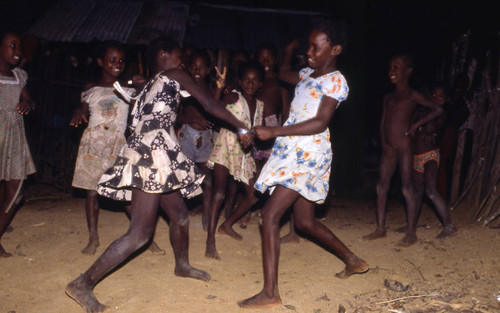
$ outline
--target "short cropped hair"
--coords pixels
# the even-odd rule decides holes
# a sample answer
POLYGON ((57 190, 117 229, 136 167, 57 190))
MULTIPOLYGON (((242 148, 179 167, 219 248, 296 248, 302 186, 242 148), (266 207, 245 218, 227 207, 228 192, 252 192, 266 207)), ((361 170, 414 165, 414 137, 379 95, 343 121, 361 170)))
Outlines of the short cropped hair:
POLYGON ((413 68, 414 63, 414 59, 413 56, 408 53, 397 53, 392 56, 391 59, 392 60, 399 58, 403 61, 408 68, 413 68))
POLYGON ((347 29, 346 25, 342 22, 337 20, 333 20, 322 18, 314 25, 314 29, 318 30, 326 34, 331 43, 331 46, 340 45, 344 48, 347 43, 347 29))
POLYGON ((157 54, 162 50, 169 53, 173 52, 176 49, 180 48, 179 43, 172 38, 168 36, 161 36, 151 41, 148 47, 147 54, 147 58, 148 62, 151 66, 155 65, 157 54))
POLYGON ((247 70, 252 69, 256 70, 258 74, 260 81, 264 81, 263 80, 265 76, 265 70, 263 66, 259 63, 254 61, 247 61, 249 62, 244 62, 239 66, 238 71, 238 79, 242 81, 243 76, 247 70))

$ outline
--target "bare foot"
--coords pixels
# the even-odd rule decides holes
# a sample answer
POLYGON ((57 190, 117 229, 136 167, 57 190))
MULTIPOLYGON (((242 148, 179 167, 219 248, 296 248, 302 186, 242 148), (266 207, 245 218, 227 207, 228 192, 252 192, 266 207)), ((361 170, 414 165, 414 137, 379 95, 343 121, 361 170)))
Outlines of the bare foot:
POLYGON ((66 294, 77 302, 87 312, 93 312, 91 313, 100 312, 104 312, 108 307, 99 303, 95 296, 93 292, 93 286, 85 282, 83 274, 66 286, 66 294))
POLYGON ((442 239, 443 238, 450 237, 456 235, 458 231, 456 227, 455 227, 452 223, 444 228, 440 234, 438 234, 436 238, 442 239))
POLYGON ((89 239, 89 241, 86 247, 81 250, 81 253, 87 255, 94 255, 98 246, 100 245, 99 240, 100 239, 89 239))
POLYGON ((215 244, 208 244, 207 242, 206 247, 205 257, 214 259, 219 260, 220 260, 220 257, 215 247, 215 244))
POLYGON ((207 272, 193 268, 191 265, 187 264, 188 265, 176 265, 176 267, 174 273, 177 276, 181 277, 192 278, 200 280, 207 282, 209 282, 211 279, 210 275, 207 272))
POLYGON ((251 211, 250 211, 246 214, 240 220, 239 227, 243 229, 247 229, 248 224, 250 224, 251 220, 251 211))
POLYGON ((0 258, 5 258, 10 257, 13 255, 10 253, 6 252, 2 246, 0 244, 0 258))
POLYGON ((243 308, 253 309, 260 308, 271 308, 281 306, 282 302, 280 296, 278 295, 270 296, 266 294, 263 291, 258 294, 254 296, 244 300, 238 301, 238 305, 243 308))
POLYGON ((408 247, 416 243, 418 239, 416 235, 417 234, 407 234, 404 238, 399 241, 398 246, 403 247, 408 247))
POLYGON ((336 274, 334 275, 338 278, 344 279, 354 274, 361 274, 367 272, 369 269, 369 265, 363 260, 354 255, 348 261, 344 270, 343 271, 336 274))
POLYGON ((280 238, 280 243, 284 244, 285 243, 293 243, 298 244, 300 241, 300 237, 295 233, 290 233, 280 238))
POLYGON ((222 223, 218 229, 218 232, 222 234, 225 234, 235 239, 240 241, 242 240, 242 236, 233 230, 231 226, 229 226, 224 223, 223 224, 222 223))
POLYGON ((388 236, 387 235, 385 230, 381 230, 377 229, 375 231, 369 234, 362 237, 363 240, 373 240, 381 238, 388 236))
POLYGON ((154 240, 153 240, 149 246, 148 249, 152 254, 157 255, 164 255, 166 254, 165 250, 161 249, 156 243, 154 240))

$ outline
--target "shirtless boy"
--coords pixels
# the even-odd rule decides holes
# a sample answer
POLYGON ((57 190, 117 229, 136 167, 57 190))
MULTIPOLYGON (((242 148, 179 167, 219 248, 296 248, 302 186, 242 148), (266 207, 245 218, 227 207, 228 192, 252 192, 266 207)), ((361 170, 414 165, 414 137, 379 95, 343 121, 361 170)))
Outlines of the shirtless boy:
POLYGON ((379 178, 376 188, 377 195, 376 208, 377 227, 375 231, 363 237, 366 241, 386 237, 385 219, 387 196, 392 176, 398 164, 401 176, 402 192, 405 198, 408 224, 406 235, 399 243, 400 246, 409 246, 417 242, 415 217, 417 213, 416 200, 412 180, 413 157, 410 138, 420 126, 442 114, 443 110, 437 105, 409 86, 409 79, 412 72, 412 58, 407 55, 396 55, 391 58, 388 73, 389 79, 395 86, 395 90, 385 95, 383 102, 383 108, 380 126, 381 136, 382 153, 379 168, 379 178), (429 108, 429 113, 412 124, 412 120, 417 104, 429 108))

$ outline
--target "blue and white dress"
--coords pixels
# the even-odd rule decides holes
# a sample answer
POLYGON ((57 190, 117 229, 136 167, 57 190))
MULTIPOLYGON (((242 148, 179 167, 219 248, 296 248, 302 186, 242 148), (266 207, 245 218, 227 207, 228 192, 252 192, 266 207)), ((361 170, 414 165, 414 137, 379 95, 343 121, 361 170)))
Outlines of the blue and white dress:
MULTIPOLYGON (((327 127, 323 132, 313 135, 277 137, 270 157, 264 166, 255 184, 257 190, 264 192, 268 189, 272 192, 277 184, 296 191, 307 200, 320 204, 324 202, 328 193, 332 156, 330 137, 330 132, 327 127)), ((347 98, 349 88, 343 75, 337 71, 315 78, 310 77, 314 70, 310 68, 304 68, 299 73, 301 80, 296 86, 294 98, 292 102, 289 117, 283 126, 291 125, 305 121, 316 116, 322 97, 326 96, 338 100, 339 104, 347 98)))

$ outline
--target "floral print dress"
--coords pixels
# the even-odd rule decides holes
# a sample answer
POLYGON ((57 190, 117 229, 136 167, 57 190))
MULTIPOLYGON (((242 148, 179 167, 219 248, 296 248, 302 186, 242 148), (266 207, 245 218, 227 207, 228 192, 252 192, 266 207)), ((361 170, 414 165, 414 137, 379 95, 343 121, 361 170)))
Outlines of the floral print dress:
MULTIPOLYGON (((257 190, 264 192, 268 189, 272 192, 277 184, 295 191, 308 200, 320 204, 324 202, 328 193, 332 154, 329 129, 327 127, 323 132, 311 135, 277 137, 273 146, 272 152, 270 157, 264 166, 255 184, 257 190)), ((292 102, 289 117, 283 126, 291 125, 308 120, 316 116, 322 96, 326 96, 336 99, 339 103, 347 98, 349 88, 343 75, 337 71, 315 78, 310 77, 314 70, 310 68, 304 68, 299 73, 301 80, 296 86, 294 98, 292 102)))
MULTIPOLYGON (((230 174, 236 180, 248 184, 256 171, 256 164, 250 152, 244 152, 235 133, 225 128, 222 128, 215 142, 209 161, 208 166, 211 167, 212 163, 216 163, 228 168, 230 174)), ((256 108, 252 122, 248 105, 244 97, 238 91, 232 91, 238 94, 238 99, 236 103, 225 106, 236 118, 244 123, 247 128, 251 129, 252 126, 262 125, 264 103, 260 100, 256 99, 256 108)))
POLYGON ((131 134, 127 139, 127 143, 122 149, 113 166, 104 173, 99 182, 98 193, 109 198, 117 200, 131 200, 132 188, 137 188, 148 193, 165 193, 180 189, 182 196, 188 198, 202 193, 201 186, 204 176, 192 160, 182 153, 174 128, 180 99, 180 86, 178 82, 167 77, 164 73, 159 73, 146 84, 132 112, 131 134))
MULTIPOLYGON (((121 149, 126 144, 125 133, 129 108, 129 104, 118 95, 113 87, 107 87, 95 86, 81 93, 81 101, 89 105, 90 116, 88 125, 81 137, 75 168, 72 186, 88 190, 97 190, 97 184, 103 173, 114 164, 115 160, 121 149)), ((135 89, 129 88, 125 88, 126 92, 131 96, 135 91, 135 89)))

